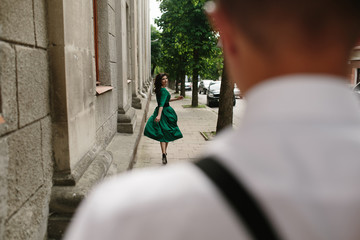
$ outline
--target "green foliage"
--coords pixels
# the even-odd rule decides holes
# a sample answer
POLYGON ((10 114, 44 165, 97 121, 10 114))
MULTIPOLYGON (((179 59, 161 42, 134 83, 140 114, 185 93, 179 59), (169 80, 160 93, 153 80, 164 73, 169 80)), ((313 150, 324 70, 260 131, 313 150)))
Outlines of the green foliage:
POLYGON ((211 28, 204 13, 203 8, 206 0, 160 0, 160 9, 163 15, 155 21, 161 30, 160 36, 161 40, 161 58, 157 63, 170 74, 170 79, 180 79, 182 75, 186 75, 190 76, 194 73, 198 73, 202 76, 212 79, 217 79, 221 73, 222 65, 222 57, 221 50, 217 47, 218 35, 211 28))

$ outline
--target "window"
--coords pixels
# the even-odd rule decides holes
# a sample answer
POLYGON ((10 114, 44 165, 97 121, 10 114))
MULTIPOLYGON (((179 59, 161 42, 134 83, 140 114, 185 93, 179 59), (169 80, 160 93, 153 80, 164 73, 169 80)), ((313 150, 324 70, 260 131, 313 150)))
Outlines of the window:
POLYGON ((98 16, 98 9, 97 4, 98 6, 98 2, 97 0, 93 0, 93 15, 94 35, 94 40, 95 60, 95 64, 96 72, 95 70, 96 77, 95 75, 96 85, 96 91, 97 95, 104 93, 113 89, 113 87, 109 86, 105 86, 101 84, 100 76, 99 71, 100 68, 99 63, 99 35, 98 16))

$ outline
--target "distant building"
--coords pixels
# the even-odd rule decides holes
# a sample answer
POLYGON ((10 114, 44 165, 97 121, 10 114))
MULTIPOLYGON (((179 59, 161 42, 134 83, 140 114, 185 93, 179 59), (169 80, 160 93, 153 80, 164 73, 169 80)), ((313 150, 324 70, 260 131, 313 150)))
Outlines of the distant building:
POLYGON ((135 109, 143 108, 142 101, 149 93, 151 81, 150 70, 150 32, 148 0, 78 0, 74 1, 56 0, 1 0, 0 7, 0 239, 60 239, 62 234, 76 207, 92 186, 107 174, 107 170, 114 162, 111 153, 105 150, 116 132, 133 133, 137 117, 135 109), (95 161, 100 167, 93 167, 95 161))

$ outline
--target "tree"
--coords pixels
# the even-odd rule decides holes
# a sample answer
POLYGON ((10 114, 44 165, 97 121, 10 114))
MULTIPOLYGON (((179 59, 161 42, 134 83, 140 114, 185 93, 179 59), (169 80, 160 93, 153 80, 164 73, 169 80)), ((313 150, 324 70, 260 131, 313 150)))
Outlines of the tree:
POLYGON ((200 75, 202 79, 210 79, 214 80, 219 79, 222 73, 223 67, 223 61, 222 50, 219 48, 215 49, 214 50, 214 54, 213 54, 208 58, 204 58, 200 61, 202 61, 202 66, 203 66, 200 71, 200 75))
POLYGON ((220 90, 220 97, 218 115, 216 131, 218 133, 225 128, 229 126, 231 126, 232 128, 233 120, 233 109, 234 85, 230 79, 228 79, 225 69, 225 63, 224 65, 220 90))
POLYGON ((208 66, 206 59, 210 59, 218 55, 217 41, 217 37, 215 33, 211 28, 203 11, 203 7, 206 0, 161 0, 160 9, 163 14, 156 22, 162 30, 161 36, 163 45, 162 46, 164 56, 163 59, 164 68, 168 67, 172 71, 181 79, 183 88, 184 86, 185 74, 192 75, 193 90, 192 95, 192 106, 195 107, 198 105, 198 94, 197 96, 198 77, 202 70, 208 66))

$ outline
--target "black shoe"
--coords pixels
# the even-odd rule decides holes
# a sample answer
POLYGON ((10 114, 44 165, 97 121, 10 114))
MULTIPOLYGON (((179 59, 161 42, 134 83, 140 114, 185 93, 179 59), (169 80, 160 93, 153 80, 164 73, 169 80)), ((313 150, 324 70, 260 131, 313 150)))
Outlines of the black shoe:
POLYGON ((167 156, 165 155, 168 155, 163 153, 162 156, 162 162, 164 165, 167 164, 167 156))

